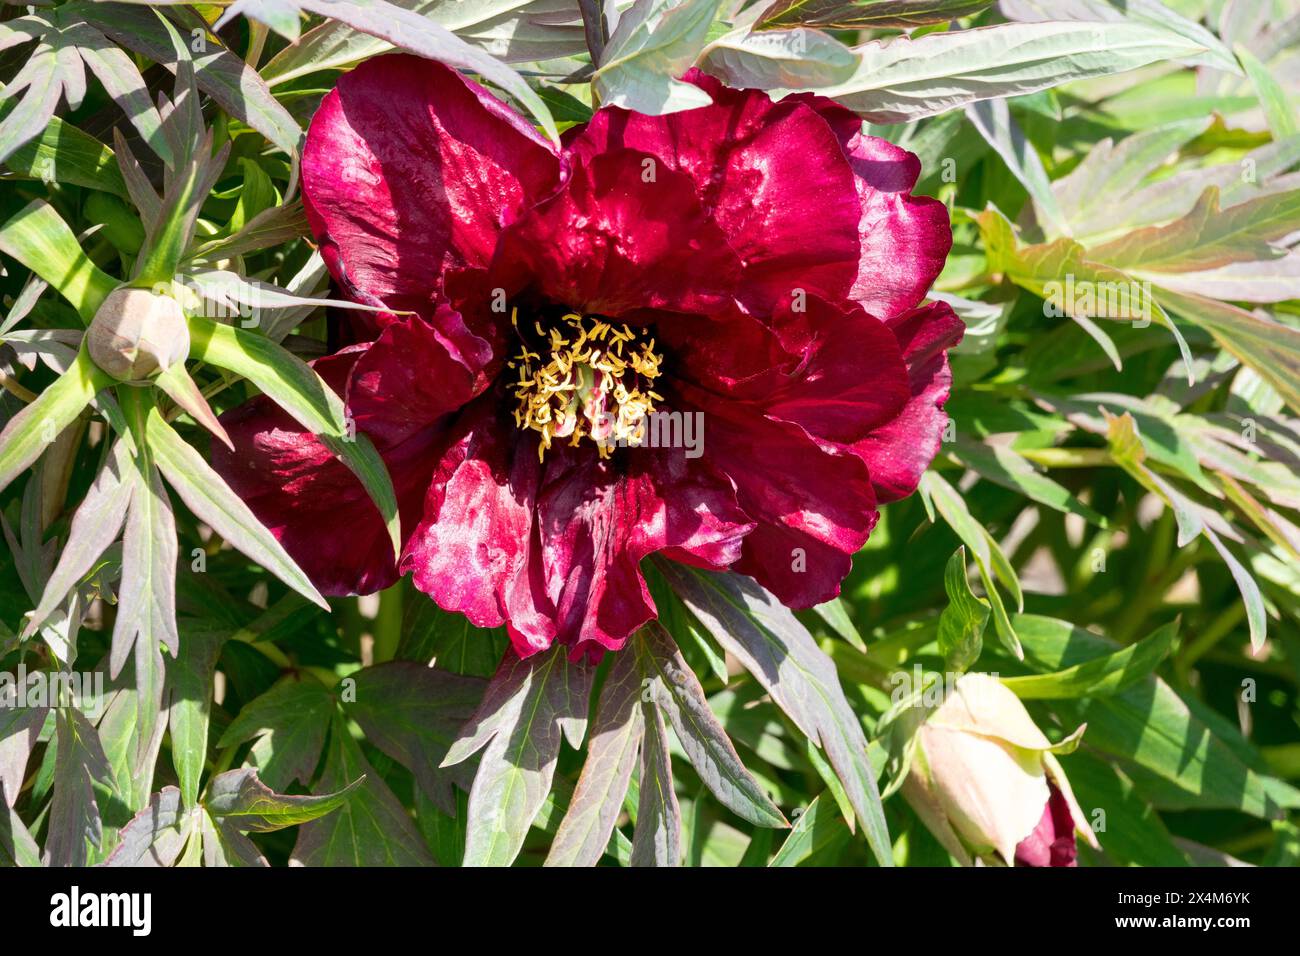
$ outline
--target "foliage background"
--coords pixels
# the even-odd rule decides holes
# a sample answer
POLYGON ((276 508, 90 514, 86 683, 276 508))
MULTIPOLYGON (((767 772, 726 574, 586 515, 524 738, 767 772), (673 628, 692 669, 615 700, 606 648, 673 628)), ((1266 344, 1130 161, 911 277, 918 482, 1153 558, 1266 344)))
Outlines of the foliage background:
POLYGON ((331 438, 384 508, 392 490, 367 442, 348 442, 341 406, 300 365, 326 349, 328 278, 307 237, 295 174, 301 131, 338 72, 395 44, 479 74, 553 133, 588 116, 594 100, 657 113, 698 105, 675 77, 694 64, 739 86, 817 90, 840 100, 922 160, 919 190, 948 202, 957 244, 936 289, 969 325, 955 358, 951 433, 918 495, 887 507, 836 603, 791 617, 734 581, 651 572, 664 626, 583 678, 603 701, 681 658, 700 681, 671 700, 624 701, 645 715, 643 752, 672 755, 640 766, 601 862, 631 863, 638 830, 672 835, 687 865, 870 865, 878 773, 892 861, 909 866, 952 863, 890 784, 905 757, 889 706, 896 674, 984 669, 1012 679, 1037 721, 1056 740, 1086 720, 1082 746, 1061 759, 1085 812, 1101 811, 1100 854, 1081 848, 1085 865, 1294 864, 1300 854, 1300 709, 1300 128, 1300 9, 1293 0, 787 0, 745 7, 698 0, 606 4, 613 36, 592 32, 595 6, 564 0, 338 0, 241 0, 231 5, 70 2, 0 7, 0 260, 6 269, 0 336, 0 518, 0 651, 3 670, 112 671, 102 701, 0 713, 0 863, 411 864, 556 860, 555 837, 584 766, 583 713, 566 714, 533 669, 515 690, 550 707, 554 774, 511 755, 509 713, 498 745, 444 769, 439 764, 487 742, 462 732, 508 642, 439 610, 405 581, 377 596, 319 601, 300 571, 204 464, 207 418, 262 390, 331 438), (193 308, 189 369, 145 389, 112 384, 77 350, 94 308, 121 281, 174 276, 235 316, 213 322, 193 308), (748 639, 766 634, 804 655, 806 700, 783 700, 737 663, 748 639), (1049 307, 1066 278, 1135 287, 1148 326, 1108 317, 1095 302, 1049 307), (495 824, 468 797, 476 774, 524 796, 495 824), (650 772, 676 796, 654 807, 640 791, 650 772), (260 307, 257 327, 237 328, 242 295, 260 307), (492 826, 507 834, 505 858, 481 849, 492 826), (697 740, 681 730, 683 707, 707 725, 697 740), (94 533, 127 513, 125 539, 94 533), (716 594, 729 595, 732 617, 709 616, 716 594))

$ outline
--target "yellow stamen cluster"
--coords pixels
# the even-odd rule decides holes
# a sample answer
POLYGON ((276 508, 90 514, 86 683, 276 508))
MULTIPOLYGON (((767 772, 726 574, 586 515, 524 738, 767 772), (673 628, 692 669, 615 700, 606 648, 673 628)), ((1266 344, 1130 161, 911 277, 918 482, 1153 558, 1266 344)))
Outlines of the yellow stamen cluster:
MULTIPOLYGON (((618 444, 638 445, 644 437, 645 420, 663 397, 652 390, 653 382, 661 373, 662 356, 654 351, 655 342, 625 324, 620 328, 598 318, 569 312, 553 324, 533 323, 538 352, 525 345, 508 366, 519 373, 513 389, 519 404, 514 413, 516 426, 540 433, 539 455, 542 459, 553 440, 567 438, 576 446, 584 436, 594 439, 602 457, 607 457, 618 444)), ((514 309, 511 320, 518 330, 518 314, 514 309)))

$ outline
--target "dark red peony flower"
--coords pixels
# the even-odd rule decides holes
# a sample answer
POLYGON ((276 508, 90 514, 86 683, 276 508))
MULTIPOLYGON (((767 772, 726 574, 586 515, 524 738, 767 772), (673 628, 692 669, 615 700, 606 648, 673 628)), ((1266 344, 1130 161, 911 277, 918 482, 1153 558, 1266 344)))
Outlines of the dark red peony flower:
POLYGON ((825 99, 802 94, 774 103, 762 92, 733 90, 698 72, 687 77, 711 94, 714 105, 658 118, 608 107, 568 134, 559 153, 522 118, 473 82, 434 62, 395 54, 372 60, 340 79, 312 121, 301 167, 308 217, 332 276, 351 299, 390 310, 348 320, 355 343, 315 364, 384 456, 401 503, 405 545, 397 567, 379 517, 359 483, 321 444, 263 399, 223 417, 237 452, 214 451, 220 469, 325 593, 371 592, 411 571, 416 587, 481 627, 505 624, 521 656, 563 641, 577 655, 615 649, 656 611, 638 565, 648 554, 751 575, 791 607, 807 607, 832 598, 877 519, 877 505, 911 494, 939 445, 950 378, 945 351, 959 340, 963 325, 943 303, 921 304, 952 244, 946 208, 909 194, 920 169, 915 155, 862 133, 858 118, 825 99))

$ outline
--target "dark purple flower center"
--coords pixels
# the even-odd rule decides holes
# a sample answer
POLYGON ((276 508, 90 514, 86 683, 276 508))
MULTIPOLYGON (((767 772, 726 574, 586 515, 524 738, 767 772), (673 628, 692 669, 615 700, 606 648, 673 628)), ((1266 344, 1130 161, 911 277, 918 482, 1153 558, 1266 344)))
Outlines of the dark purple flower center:
POLYGON ((512 384, 518 405, 513 413, 517 427, 540 433, 539 457, 543 457, 554 440, 567 438, 576 447, 585 436, 595 442, 601 456, 607 458, 614 447, 641 444, 647 419, 663 396, 653 390, 653 383, 661 374, 662 354, 655 351, 655 341, 648 331, 615 324, 601 317, 568 312, 553 320, 535 319, 531 327, 520 325, 517 308, 512 311, 512 323, 518 335, 520 350, 507 364, 517 375, 512 384))

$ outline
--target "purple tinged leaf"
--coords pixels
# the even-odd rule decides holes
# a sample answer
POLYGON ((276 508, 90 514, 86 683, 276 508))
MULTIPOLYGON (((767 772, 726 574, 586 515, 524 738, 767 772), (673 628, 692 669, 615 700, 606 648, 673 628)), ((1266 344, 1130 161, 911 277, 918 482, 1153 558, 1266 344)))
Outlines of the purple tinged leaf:
POLYGON ((254 737, 263 738, 253 752, 259 758, 259 777, 274 790, 285 790, 293 780, 309 785, 318 764, 334 710, 334 700, 328 689, 314 679, 298 680, 290 678, 283 681, 245 706, 228 727, 217 744, 221 748, 234 746, 254 737))
POLYGON ((721 724, 712 712, 702 687, 670 635, 657 621, 650 621, 631 640, 644 679, 651 682, 648 687, 660 709, 667 718, 693 767, 720 802, 745 820, 760 826, 781 828, 789 825, 779 809, 745 767, 721 724))
POLYGON ((391 661, 361 670, 352 676, 355 681, 355 701, 345 704, 346 713, 360 724, 368 741, 411 771, 430 800, 447 814, 455 813, 455 802, 450 781, 440 765, 459 729, 470 716, 482 697, 487 682, 406 661, 391 661))
POLYGON ((565 646, 558 645, 522 660, 509 650, 485 692, 482 702, 441 765, 452 766, 483 750, 469 799, 465 865, 508 866, 519 853, 528 830, 540 810, 550 790, 562 736, 580 743, 585 727, 593 668, 567 659, 565 646))
POLYGON ((362 784, 365 778, 363 774, 335 791, 311 796, 285 795, 276 792, 262 782, 253 768, 242 768, 221 773, 209 783, 202 805, 214 819, 229 823, 240 831, 269 832, 319 819, 344 805, 362 784))
POLYGON ((174 865, 195 827, 195 813, 184 811, 179 789, 169 786, 154 794, 146 807, 139 811, 118 833, 118 844, 103 864, 107 867, 170 867, 174 865))
POLYGON ((0 866, 37 867, 42 865, 40 848, 17 813, 7 806, 6 802, 0 800, 0 866))
POLYGON ((645 730, 641 750, 638 809, 632 844, 631 866, 639 867, 677 867, 681 859, 681 815, 674 788, 666 727, 658 706, 642 701, 641 706, 645 730))
MULTIPOLYGON (((195 55, 194 66, 198 86, 220 104, 226 112, 255 129, 286 152, 294 153, 302 141, 302 132, 290 113, 276 100, 257 72, 224 47, 214 35, 204 34, 207 52, 195 55)), ((61 9, 65 14, 85 20, 119 44, 174 70, 174 52, 166 29, 150 7, 129 4, 96 2, 67 4, 61 9)), ((191 20, 186 26, 206 30, 206 23, 191 20)))
POLYGON ((364 777, 364 782, 351 798, 331 814, 303 825, 290 860, 290 865, 307 866, 431 866, 434 861, 410 815, 370 765, 340 715, 334 720, 328 759, 318 787, 326 790, 346 787, 364 777))
POLYGON ((874 855, 881 865, 892 865, 892 852, 873 768, 867 756, 867 743, 861 724, 841 689, 836 668, 792 612, 751 580, 737 575, 689 570, 671 561, 658 564, 683 602, 724 648, 732 653, 757 679, 809 740, 822 747, 846 791, 874 855))
POLYGON ((594 866, 604 855, 627 793, 643 734, 643 718, 640 707, 641 677, 635 654, 627 648, 618 653, 602 688, 591 732, 587 756, 566 813, 560 823, 545 862, 545 866, 594 866))
POLYGON ((14 697, 7 693, 0 695, 0 789, 3 793, 6 807, 11 807, 15 804, 21 791, 28 759, 37 742, 48 713, 48 707, 17 706, 16 687, 13 687, 14 697))
POLYGON ((203 810, 200 823, 204 866, 209 867, 269 867, 269 863, 251 840, 232 825, 222 820, 216 820, 203 810))
POLYGON ((124 444, 118 442, 73 517, 67 540, 55 569, 46 584, 42 597, 24 629, 24 635, 32 635, 62 603, 68 594, 85 576, 117 537, 123 526, 130 504, 133 486, 131 477, 134 467, 124 444))
POLYGON ((102 839, 102 824, 94 792, 94 781, 112 783, 113 772, 95 729, 81 712, 73 708, 60 708, 56 718, 57 750, 55 762, 53 796, 49 813, 48 837, 45 854, 49 866, 84 866, 89 862, 91 847, 98 847, 102 839))

